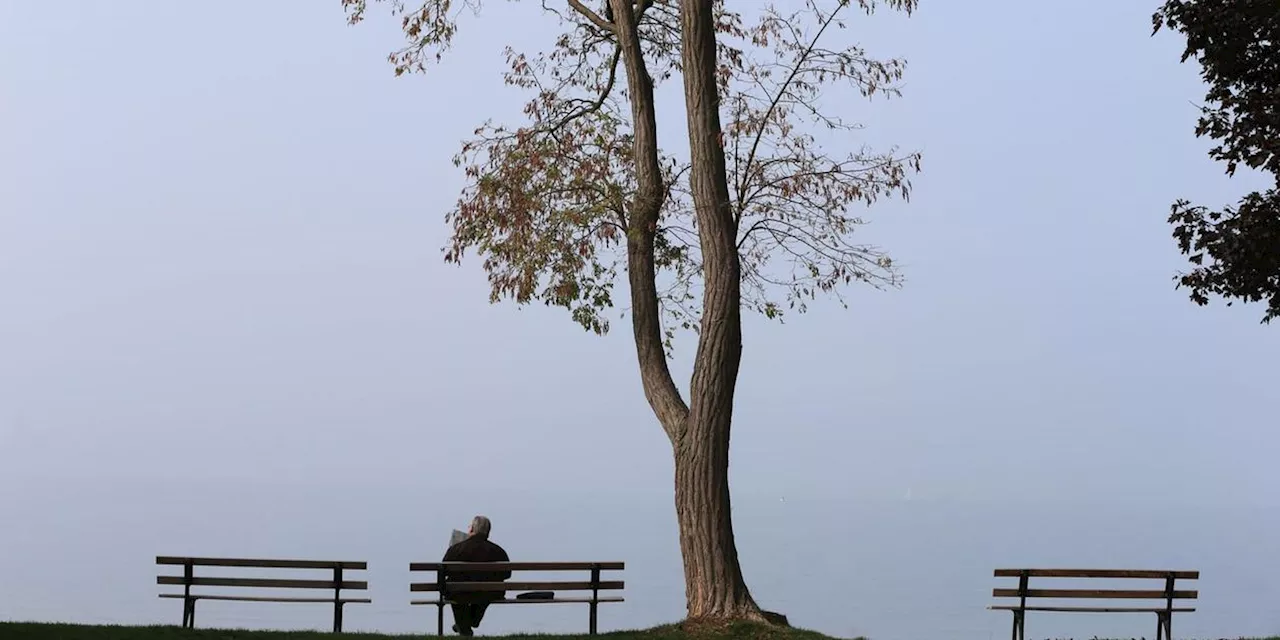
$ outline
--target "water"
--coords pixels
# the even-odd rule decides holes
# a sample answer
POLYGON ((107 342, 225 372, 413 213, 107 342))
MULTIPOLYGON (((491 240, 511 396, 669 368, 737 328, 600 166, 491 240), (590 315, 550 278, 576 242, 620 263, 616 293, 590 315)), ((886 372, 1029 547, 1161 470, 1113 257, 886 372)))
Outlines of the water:
MULTIPOLYGON (((31 483, 0 488, 0 619, 132 624, 177 623, 181 603, 157 598, 155 555, 217 555, 369 560, 370 605, 350 605, 346 615, 346 629, 391 632, 434 632, 434 607, 409 607, 407 562, 438 559, 453 527, 462 526, 474 509, 494 518, 494 536, 517 560, 625 560, 626 603, 601 606, 601 630, 649 626, 682 617, 682 582, 673 510, 667 495, 658 489, 611 496, 584 486, 543 491, 525 487, 477 506, 442 488, 367 485, 355 478, 328 486, 267 486, 249 483, 124 481, 31 483)), ((1199 612, 1174 617, 1175 637, 1216 638, 1280 633, 1279 509, 1083 504, 996 504, 924 501, 865 501, 738 494, 735 498, 735 521, 744 570, 759 602, 788 615, 793 624, 841 636, 867 635, 875 640, 988 640, 1008 634, 1009 614, 987 611, 994 567, 1036 566, 1201 569, 1199 612)), ((204 602, 197 613, 200 626, 324 629, 330 622, 326 606, 204 602)), ((1029 615, 1028 634, 1033 637, 1154 637, 1154 615, 1029 615)), ((585 606, 495 607, 481 632, 586 631, 585 606)))

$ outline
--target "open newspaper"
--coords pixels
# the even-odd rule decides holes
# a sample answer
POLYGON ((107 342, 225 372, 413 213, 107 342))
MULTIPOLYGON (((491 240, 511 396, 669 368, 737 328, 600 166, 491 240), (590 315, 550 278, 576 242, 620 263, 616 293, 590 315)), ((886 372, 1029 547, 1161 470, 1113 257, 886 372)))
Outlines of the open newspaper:
POLYGON ((466 533, 455 529, 452 532, 449 543, 450 548, 466 539, 468 537, 466 533))

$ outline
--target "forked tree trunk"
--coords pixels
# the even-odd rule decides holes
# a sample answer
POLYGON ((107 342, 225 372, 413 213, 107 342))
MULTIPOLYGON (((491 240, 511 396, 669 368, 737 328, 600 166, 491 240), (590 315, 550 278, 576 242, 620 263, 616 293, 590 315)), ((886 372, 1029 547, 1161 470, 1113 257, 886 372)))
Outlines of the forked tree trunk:
POLYGON ((784 617, 763 613, 753 599, 743 579, 733 535, 728 480, 729 445, 734 393, 741 355, 740 268, 736 244, 736 226, 730 208, 723 150, 720 144, 714 25, 710 0, 685 0, 681 5, 685 86, 692 166, 690 176, 703 257, 705 289, 701 324, 688 405, 672 380, 664 349, 655 277, 654 242, 665 190, 659 165, 653 85, 645 63, 634 12, 645 5, 628 0, 609 0, 615 20, 603 25, 615 33, 626 74, 633 121, 637 189, 631 201, 627 223, 628 265, 633 330, 644 394, 672 442, 675 460, 675 498, 685 576, 688 617, 692 620, 743 619, 786 623, 784 617))

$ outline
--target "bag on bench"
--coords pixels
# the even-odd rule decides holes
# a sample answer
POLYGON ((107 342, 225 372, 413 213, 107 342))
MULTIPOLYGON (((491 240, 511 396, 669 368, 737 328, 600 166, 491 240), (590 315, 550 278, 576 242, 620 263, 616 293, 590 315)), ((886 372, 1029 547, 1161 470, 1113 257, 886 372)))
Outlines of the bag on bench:
POLYGON ((535 591, 531 592, 519 593, 515 597, 520 600, 549 600, 554 599, 554 592, 550 591, 535 591))

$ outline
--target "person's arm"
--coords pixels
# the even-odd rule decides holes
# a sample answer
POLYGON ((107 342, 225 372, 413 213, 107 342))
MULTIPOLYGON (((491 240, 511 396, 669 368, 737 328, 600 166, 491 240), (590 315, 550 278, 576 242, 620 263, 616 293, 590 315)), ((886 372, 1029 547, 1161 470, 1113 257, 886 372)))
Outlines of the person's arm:
MULTIPOLYGON (((442 562, 453 562, 458 561, 459 552, 457 550, 457 545, 453 545, 447 550, 442 559, 442 562)), ((450 573, 446 572, 443 574, 447 582, 450 578, 450 573)))
MULTIPOLYGON (((498 546, 498 554, 500 557, 500 562, 510 562, 509 557, 505 551, 505 550, 498 546)), ((511 578, 512 574, 511 570, 508 570, 501 573, 500 581, 505 581, 511 578)))

